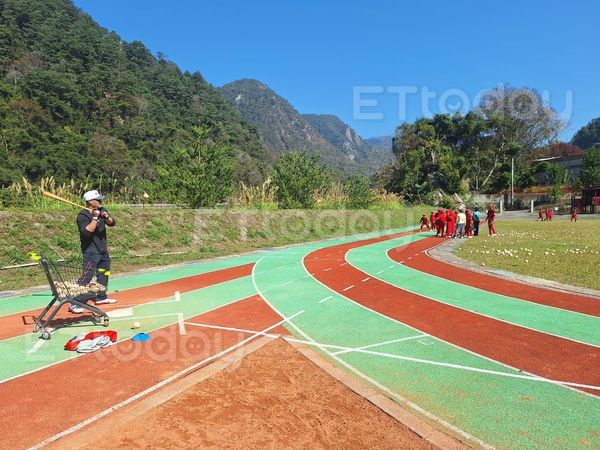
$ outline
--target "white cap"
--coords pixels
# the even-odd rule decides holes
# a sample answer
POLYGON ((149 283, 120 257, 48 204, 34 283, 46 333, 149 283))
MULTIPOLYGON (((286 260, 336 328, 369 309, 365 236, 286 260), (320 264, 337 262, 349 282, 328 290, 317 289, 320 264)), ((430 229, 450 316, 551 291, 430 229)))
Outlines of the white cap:
POLYGON ((104 196, 100 194, 97 190, 92 190, 85 193, 84 193, 83 197, 84 201, 88 202, 92 200, 103 200, 104 196))

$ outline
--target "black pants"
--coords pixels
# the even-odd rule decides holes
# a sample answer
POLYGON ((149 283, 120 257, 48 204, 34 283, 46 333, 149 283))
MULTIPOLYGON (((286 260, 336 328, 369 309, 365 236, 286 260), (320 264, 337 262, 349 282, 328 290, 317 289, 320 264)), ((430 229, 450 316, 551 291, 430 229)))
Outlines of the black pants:
MULTIPOLYGON (((84 285, 89 283, 95 275, 98 283, 102 284, 103 286, 107 287, 108 283, 111 260, 108 253, 88 252, 83 253, 83 274, 78 284, 84 285)), ((101 294, 96 298, 103 299, 107 298, 107 294, 101 294)))
POLYGON ((473 234, 474 236, 478 236, 479 231, 479 227, 480 221, 474 221, 473 224, 473 234))

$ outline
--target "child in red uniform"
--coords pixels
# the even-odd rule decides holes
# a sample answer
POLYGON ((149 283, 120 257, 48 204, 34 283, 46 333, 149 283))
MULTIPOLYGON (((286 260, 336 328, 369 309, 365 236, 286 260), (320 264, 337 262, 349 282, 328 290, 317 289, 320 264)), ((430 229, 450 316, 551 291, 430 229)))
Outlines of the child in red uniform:
POLYGON ((493 223, 495 219, 495 211, 492 204, 488 204, 488 209, 486 215, 486 220, 488 223, 489 235, 492 236, 496 235, 496 231, 494 226, 493 223))
POLYGON ((428 220, 425 213, 423 215, 420 221, 420 231, 423 231, 423 227, 424 228, 428 230, 430 229, 428 220))
POLYGON ((551 219, 551 209, 549 208, 548 207, 545 211, 545 215, 546 221, 550 221, 551 219))
POLYGON ((466 220, 465 233, 467 238, 471 238, 472 237, 473 229, 473 215, 469 207, 466 210, 466 220))
POLYGON ((446 212, 446 236, 449 237, 454 237, 454 232, 455 226, 456 216, 453 210, 449 208, 446 212))
POLYGON ((435 232, 436 223, 435 219, 435 215, 434 211, 431 211, 430 218, 429 217, 430 225, 430 229, 434 230, 435 232))
POLYGON ((577 222, 577 212, 576 208, 573 208, 571 212, 571 220, 569 221, 573 222, 573 221, 577 222))
POLYGON ((541 207, 538 211, 538 219, 535 221, 544 221, 544 217, 541 207))
POLYGON ((437 232, 436 236, 440 237, 444 237, 444 228, 446 224, 446 216, 444 210, 440 208, 437 215, 436 220, 436 224, 437 232))

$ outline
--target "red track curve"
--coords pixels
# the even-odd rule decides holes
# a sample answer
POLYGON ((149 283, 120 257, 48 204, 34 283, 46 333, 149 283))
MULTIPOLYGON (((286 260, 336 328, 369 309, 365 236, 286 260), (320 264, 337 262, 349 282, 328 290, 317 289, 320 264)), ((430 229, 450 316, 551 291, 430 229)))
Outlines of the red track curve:
POLYGON ((388 252, 389 257, 396 262, 402 261, 403 265, 422 272, 462 284, 478 288, 490 292, 549 306, 595 316, 600 318, 600 298, 594 298, 540 287, 504 279, 497 276, 484 274, 456 266, 434 259, 424 252, 439 244, 439 239, 432 237, 413 243, 408 251, 402 247, 395 248, 388 252))
MULTIPOLYGON (((170 297, 178 290, 182 293, 203 288, 216 284, 251 275, 254 263, 247 264, 177 279, 146 286, 125 290, 112 294, 111 298, 115 298, 121 302, 113 305, 106 305, 100 308, 105 311, 138 305, 170 297)), ((41 313, 43 308, 0 317, 0 340, 30 333, 33 331, 33 322, 36 316, 41 313)), ((55 318, 59 321, 80 320, 82 316, 77 316, 62 310, 55 318)))
MULTIPOLYGON (((2 448, 24 448, 32 446, 105 410, 160 382, 184 369, 249 337, 244 333, 188 326, 186 335, 181 336, 177 324, 152 332, 152 341, 144 343, 125 341, 96 353, 81 356, 16 379, 0 384, 0 397, 3 403, 3 409, 0 418, 0 443, 2 448)), ((254 296, 187 320, 198 320, 203 323, 261 331, 282 319, 258 296, 254 296)), ((284 327, 278 327, 273 333, 288 334, 284 327)))
MULTIPOLYGON (((338 256, 343 257, 350 249, 378 242, 383 239, 369 239, 317 250, 306 256, 304 260, 306 269, 319 281, 333 290, 364 306, 438 338, 497 361, 546 378, 568 382, 596 386, 600 385, 600 348, 572 341, 497 320, 441 303, 409 292, 373 278, 363 282, 369 275, 347 264, 335 266, 333 270, 323 271, 331 265, 331 261, 321 261, 326 252, 341 251, 338 256)), ((402 248, 406 255, 415 255, 419 243, 413 243, 402 248)), ((599 394, 596 390, 589 390, 594 396, 599 394)))

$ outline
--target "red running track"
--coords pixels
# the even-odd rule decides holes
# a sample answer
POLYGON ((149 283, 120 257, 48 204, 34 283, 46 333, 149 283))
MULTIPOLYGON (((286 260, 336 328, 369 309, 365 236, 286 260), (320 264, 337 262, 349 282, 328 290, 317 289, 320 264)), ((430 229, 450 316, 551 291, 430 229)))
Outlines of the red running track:
MULTIPOLYGON (((101 306, 102 311, 107 311, 156 301, 173 296, 175 291, 186 292, 199 289, 216 284, 251 275, 254 263, 229 268, 168 281, 146 286, 125 290, 112 294, 111 297, 118 299, 118 304, 101 306)), ((0 340, 14 337, 32 332, 35 318, 44 309, 38 309, 0 317, 0 340)), ((65 311, 60 311, 55 318, 56 323, 62 323, 83 320, 84 316, 70 314, 64 306, 65 311)))
POLYGON ((391 259, 413 269, 432 275, 462 284, 478 288, 490 292, 549 306, 600 317, 600 298, 596 298, 538 287, 527 284, 504 279, 497 276, 489 275, 462 268, 434 259, 424 252, 438 245, 440 240, 432 237, 413 243, 408 250, 402 246, 391 250, 387 253, 391 259))
MULTIPOLYGON (((128 340, 97 352, 72 359, 22 377, 0 384, 0 396, 4 405, 0 417, 0 448, 27 448, 53 436, 121 402, 187 368, 248 338, 249 334, 188 326, 186 335, 179 335, 178 323, 153 332, 151 340, 144 343, 128 340)), ((260 331, 280 321, 280 317, 257 295, 192 318, 187 321, 260 331)), ((284 327, 277 327, 272 333, 288 334, 284 327)))
MULTIPOLYGON (((344 296, 364 306, 435 337, 494 360, 539 376, 561 381, 596 386, 600 385, 600 348, 568 340, 497 320, 435 301, 404 290, 373 278, 363 282, 369 275, 347 264, 328 271, 323 270, 331 266, 330 262, 321 259, 328 252, 340 251, 343 257, 351 249, 377 242, 382 239, 369 239, 314 251, 304 258, 306 269, 325 285, 344 296)), ((419 247, 416 242, 403 247, 402 251, 408 256, 414 255, 419 247)), ((598 396, 598 391, 590 389, 590 393, 598 396)))

